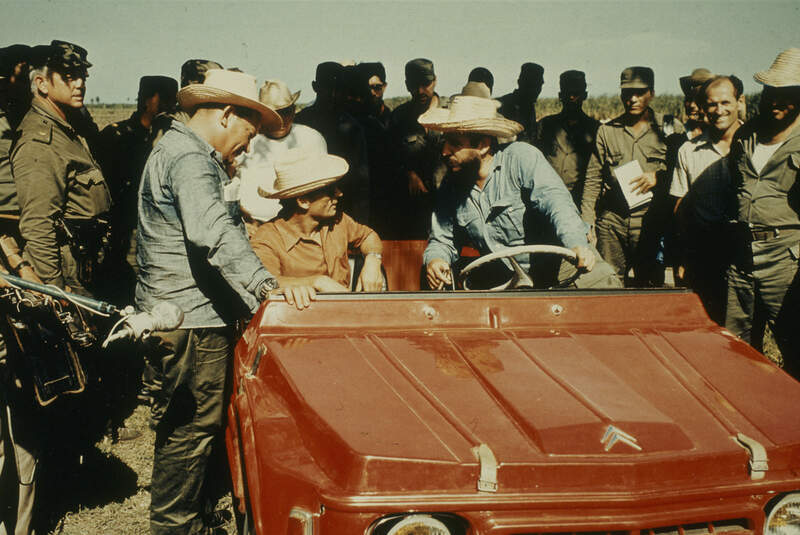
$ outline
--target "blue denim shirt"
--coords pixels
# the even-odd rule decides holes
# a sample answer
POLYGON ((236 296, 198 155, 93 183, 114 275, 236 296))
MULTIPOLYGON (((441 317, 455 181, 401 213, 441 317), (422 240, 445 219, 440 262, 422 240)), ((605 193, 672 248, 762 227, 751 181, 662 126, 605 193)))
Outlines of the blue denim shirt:
MULTIPOLYGON (((539 150, 527 143, 515 142, 495 153, 492 162, 493 168, 481 190, 476 184, 463 186, 455 182, 453 174, 449 176, 437 194, 437 206, 433 214, 429 242, 423 257, 425 264, 438 257, 451 264, 458 259, 461 247, 466 244, 476 247, 481 254, 487 254, 504 248, 532 243, 528 238, 537 219, 551 222, 557 236, 565 247, 588 246, 587 235, 589 228, 582 220, 567 188, 539 150)), ((515 257, 523 269, 529 270, 529 254, 515 257)))
POLYGON ((223 188, 229 181, 219 153, 187 126, 175 120, 171 128, 156 145, 145 165, 139 190, 137 252, 139 271, 135 297, 137 308, 148 311, 160 301, 168 301, 183 309, 185 316, 181 328, 220 327, 255 312, 260 302, 256 296, 262 284, 273 277, 264 267, 251 248, 239 211, 238 202, 224 202, 223 188))

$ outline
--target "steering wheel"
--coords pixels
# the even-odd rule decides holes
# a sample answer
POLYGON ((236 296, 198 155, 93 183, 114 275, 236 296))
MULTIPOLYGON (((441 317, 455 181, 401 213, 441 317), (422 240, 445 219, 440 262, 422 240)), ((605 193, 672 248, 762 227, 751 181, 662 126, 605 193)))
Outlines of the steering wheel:
MULTIPOLYGON (((462 269, 459 276, 465 291, 476 291, 468 287, 468 278, 470 273, 477 268, 492 261, 508 258, 512 266, 513 274, 507 282, 489 289, 491 291, 521 288, 533 288, 534 284, 529 274, 524 271, 513 257, 522 254, 551 254, 558 255, 572 264, 577 265, 577 256, 575 252, 564 247, 551 245, 523 245, 506 248, 477 258, 462 269)), ((573 283, 581 275, 580 271, 576 269, 575 273, 564 279, 559 281, 552 287, 556 288, 565 287, 573 283)))

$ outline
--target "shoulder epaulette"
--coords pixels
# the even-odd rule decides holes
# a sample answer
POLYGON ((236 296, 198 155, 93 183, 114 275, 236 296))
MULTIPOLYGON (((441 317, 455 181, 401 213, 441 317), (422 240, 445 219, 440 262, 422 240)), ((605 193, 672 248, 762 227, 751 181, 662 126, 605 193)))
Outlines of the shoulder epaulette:
POLYGON ((42 118, 31 130, 31 139, 40 143, 49 144, 52 142, 53 130, 54 126, 51 121, 42 118))

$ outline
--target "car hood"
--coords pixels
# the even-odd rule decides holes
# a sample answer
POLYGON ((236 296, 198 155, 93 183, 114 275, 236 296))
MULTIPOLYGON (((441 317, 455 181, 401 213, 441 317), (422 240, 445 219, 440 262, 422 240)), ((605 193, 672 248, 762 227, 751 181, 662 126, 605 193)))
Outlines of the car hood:
POLYGON ((601 489, 606 491, 746 482, 753 478, 748 466, 752 456, 741 440, 763 448, 769 459, 768 479, 800 468, 800 424, 795 412, 800 403, 800 386, 770 362, 709 320, 692 294, 555 296, 491 296, 319 301, 302 314, 283 306, 266 307, 250 340, 261 349, 257 383, 281 399, 286 417, 294 421, 305 448, 336 487, 364 492, 393 489, 476 491, 479 480, 497 485, 497 492, 530 490, 601 489))

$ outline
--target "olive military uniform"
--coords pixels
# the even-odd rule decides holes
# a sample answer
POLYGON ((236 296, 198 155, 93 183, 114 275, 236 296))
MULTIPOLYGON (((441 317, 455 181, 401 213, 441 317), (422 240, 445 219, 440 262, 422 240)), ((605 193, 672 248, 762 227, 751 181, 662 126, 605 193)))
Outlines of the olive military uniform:
POLYGON ((109 189, 85 139, 68 123, 59 117, 51 105, 39 97, 35 97, 31 108, 24 118, 18 130, 19 138, 11 153, 11 160, 17 187, 20 209, 20 233, 25 241, 23 256, 33 267, 38 276, 46 283, 62 287, 68 285, 77 293, 88 293, 85 280, 79 280, 77 259, 64 239, 58 236, 51 215, 62 214, 65 219, 95 219, 111 210, 111 198, 109 189))
POLYGON ((649 127, 638 135, 622 122, 622 115, 599 127, 596 142, 596 154, 592 155, 587 169, 581 206, 582 218, 589 224, 596 224, 598 250, 603 258, 612 265, 621 278, 625 278, 629 269, 633 267, 637 280, 647 279, 650 269, 648 265, 653 259, 647 258, 639 245, 643 222, 654 202, 630 211, 620 186, 612 173, 612 169, 637 159, 643 172, 655 171, 658 184, 668 184, 667 136, 684 131, 683 125, 649 109, 651 120, 649 127))
POLYGON ((725 326, 732 332, 760 349, 762 333, 754 333, 754 315, 764 314, 774 334, 784 359, 784 368, 796 378, 800 378, 800 335, 797 327, 800 316, 800 282, 798 278, 798 260, 800 256, 800 204, 797 199, 798 181, 800 177, 800 127, 795 128, 758 172, 752 160, 757 141, 757 133, 752 122, 740 128, 732 144, 729 157, 733 184, 736 189, 737 217, 739 232, 735 261, 728 270, 728 294, 725 326))

